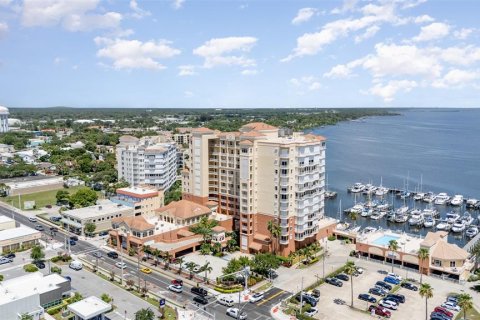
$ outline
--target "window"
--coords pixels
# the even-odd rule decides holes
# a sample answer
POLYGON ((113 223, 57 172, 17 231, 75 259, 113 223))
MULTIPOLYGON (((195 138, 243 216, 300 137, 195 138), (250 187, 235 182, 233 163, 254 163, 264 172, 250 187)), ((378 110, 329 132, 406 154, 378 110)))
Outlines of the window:
POLYGON ((441 267, 442 266, 442 262, 439 260, 433 260, 433 265, 436 266, 441 267))
POLYGON ((456 266, 456 262, 454 261, 450 261, 450 267, 455 268, 456 266))

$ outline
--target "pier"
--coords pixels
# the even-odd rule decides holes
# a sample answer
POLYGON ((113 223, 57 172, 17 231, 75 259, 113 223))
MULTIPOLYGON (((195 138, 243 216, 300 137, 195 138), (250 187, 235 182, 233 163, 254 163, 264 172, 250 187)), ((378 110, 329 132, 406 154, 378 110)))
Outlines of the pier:
POLYGON ((465 250, 469 252, 471 252, 471 250, 475 244, 479 241, 480 241, 480 233, 478 233, 475 237, 470 240, 463 248, 465 250))

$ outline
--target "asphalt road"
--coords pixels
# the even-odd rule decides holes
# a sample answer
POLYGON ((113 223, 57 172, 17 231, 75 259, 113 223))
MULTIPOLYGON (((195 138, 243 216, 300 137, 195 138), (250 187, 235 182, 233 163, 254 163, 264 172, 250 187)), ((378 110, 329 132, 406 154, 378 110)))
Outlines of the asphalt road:
MULTIPOLYGON (((171 292, 167 288, 171 281, 168 277, 155 271, 150 274, 146 274, 139 271, 137 264, 125 259, 124 260, 127 266, 124 270, 124 277, 133 279, 137 286, 139 274, 140 276, 142 287, 146 281, 150 290, 176 301, 192 309, 199 308, 211 313, 215 313, 215 319, 233 319, 225 314, 228 307, 218 304, 214 296, 208 296, 209 304, 200 306, 195 306, 193 300, 194 295, 190 292, 191 286, 185 284, 181 294, 171 292)), ((289 295, 289 293, 277 288, 272 288, 265 294, 265 298, 257 303, 242 303, 240 308, 247 313, 248 319, 261 320, 271 319, 270 312, 271 307, 289 295)), ((64 243, 68 235, 58 232, 51 234, 49 225, 45 224, 41 219, 34 223, 29 221, 28 218, 9 209, 4 207, 0 207, 0 214, 10 217, 14 216, 16 221, 20 223, 33 228, 37 225, 42 225, 44 228, 44 239, 53 239, 56 241, 64 243)), ((72 254, 84 254, 90 260, 96 263, 96 257, 93 256, 93 252, 100 250, 86 241, 79 240, 71 248, 72 254)), ((106 269, 113 269, 117 275, 121 275, 121 269, 114 265, 122 259, 112 259, 105 254, 108 253, 101 249, 102 255, 98 262, 99 266, 106 269)), ((141 262, 140 269, 144 266, 149 266, 149 263, 141 262)))

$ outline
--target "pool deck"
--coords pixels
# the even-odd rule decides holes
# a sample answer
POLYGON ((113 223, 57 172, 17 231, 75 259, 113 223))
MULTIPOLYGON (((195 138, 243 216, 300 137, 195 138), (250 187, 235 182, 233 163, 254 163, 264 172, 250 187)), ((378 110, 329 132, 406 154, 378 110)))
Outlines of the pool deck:
POLYGON ((374 242, 382 237, 387 236, 396 237, 396 240, 399 246, 399 250, 398 251, 406 253, 416 253, 420 247, 420 243, 425 239, 419 235, 415 236, 404 233, 396 233, 389 230, 381 230, 366 234, 359 234, 357 238, 357 242, 359 242, 374 246, 385 248, 388 248, 388 242, 384 245, 379 244, 374 242))

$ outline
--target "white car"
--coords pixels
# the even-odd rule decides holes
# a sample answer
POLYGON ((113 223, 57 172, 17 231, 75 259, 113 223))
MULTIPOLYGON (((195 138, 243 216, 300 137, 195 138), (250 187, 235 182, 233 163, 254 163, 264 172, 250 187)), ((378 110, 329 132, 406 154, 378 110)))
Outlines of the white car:
POLYGON ((125 269, 127 267, 126 263, 122 262, 118 262, 114 265, 117 267, 121 269, 125 269))
POLYGON ((247 319, 247 315, 245 312, 241 311, 237 308, 228 308, 226 312, 227 315, 236 319, 244 320, 247 319), (240 312, 240 314, 238 313, 240 312))
POLYGON ((69 265, 70 268, 77 271, 82 269, 83 267, 83 266, 82 262, 78 261, 72 261, 69 265))
POLYGON ((398 281, 402 281, 402 277, 400 275, 393 273, 389 272, 391 273, 388 273, 388 276, 392 277, 398 280, 398 281))
POLYGON ((172 285, 174 284, 170 285, 169 284, 168 289, 171 291, 178 293, 182 293, 183 289, 183 287, 179 285, 172 285))
POLYGON ((232 307, 234 304, 235 303, 233 299, 229 297, 225 296, 221 296, 217 301, 218 301, 218 303, 228 307, 232 307))
POLYGON ((442 307, 447 309, 449 310, 456 311, 460 311, 461 308, 456 304, 454 302, 448 301, 446 302, 441 305, 442 307))
POLYGON ((193 268, 193 272, 196 273, 200 272, 201 268, 199 265, 197 265, 193 268))
POLYGON ((313 317, 318 311, 318 309, 312 307, 312 309, 311 307, 308 311, 304 312, 304 315, 311 317, 313 317))
POLYGON ((253 294, 249 300, 249 302, 254 303, 255 303, 263 299, 264 297, 264 293, 262 292, 258 293, 253 294))
POLYGON ((359 274, 363 274, 364 270, 362 267, 356 267, 356 269, 359 274))
POLYGON ((389 309, 396 310, 397 310, 398 307, 396 303, 392 301, 388 300, 381 300, 379 304, 384 307, 389 309))
POLYGON ((27 219, 31 222, 37 222, 37 221, 36 217, 30 217, 27 219))

